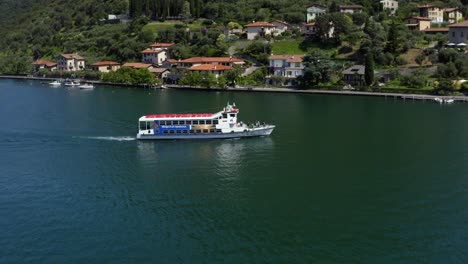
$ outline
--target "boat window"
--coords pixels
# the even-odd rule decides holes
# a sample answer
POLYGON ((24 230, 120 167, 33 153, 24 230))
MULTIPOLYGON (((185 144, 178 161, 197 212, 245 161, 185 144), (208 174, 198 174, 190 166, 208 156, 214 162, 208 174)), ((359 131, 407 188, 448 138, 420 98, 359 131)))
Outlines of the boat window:
POLYGON ((183 134, 187 134, 188 132, 188 130, 183 130, 183 132, 182 130, 183 134))
POLYGON ((213 124, 216 125, 220 122, 217 120, 213 120, 213 124))
POLYGON ((142 123, 141 121, 139 125, 140 129, 141 130, 145 130, 146 128, 146 122, 142 121, 142 123))
POLYGON ((170 132, 168 130, 164 130, 163 132, 164 134, 168 134, 170 132))
POLYGON ((222 114, 223 118, 227 118, 227 114, 225 113, 222 114))
POLYGON ((200 120, 199 123, 200 125, 204 125, 205 124, 205 120, 200 120))
POLYGON ((193 125, 198 125, 199 121, 198 123, 198 120, 193 120, 192 123, 193 121, 193 125))
POLYGON ((176 134, 181 134, 181 130, 176 130, 176 134))
POLYGON ((179 122, 180 125, 185 125, 186 121, 184 120, 180 121, 179 122))
POLYGON ((220 129, 216 129, 217 134, 218 133, 221 133, 223 131, 220 129))
POLYGON ((174 122, 173 120, 173 125, 179 125, 179 121, 175 120, 174 122))
POLYGON ((195 130, 195 133, 201 133, 201 130, 195 130))
POLYGON ((186 124, 189 125, 193 124, 192 123, 192 121, 191 120, 187 120, 186 124))
POLYGON ((212 120, 206 120, 206 124, 209 125, 213 124, 212 123, 212 120))
POLYGON ((203 133, 208 133, 208 130, 207 129, 203 129, 203 133))
POLYGON ((214 129, 209 129, 211 130, 208 132, 213 133, 216 131, 214 129))
POLYGON ((235 117, 235 114, 230 114, 230 117, 235 117))
POLYGON ((194 130, 190 130, 191 135, 193 132, 194 134, 194 130))
POLYGON ((152 125, 152 122, 146 122, 146 128, 147 130, 151 129, 152 125))
POLYGON ((169 130, 170 135, 171 134, 174 134, 176 132, 173 130, 169 130))

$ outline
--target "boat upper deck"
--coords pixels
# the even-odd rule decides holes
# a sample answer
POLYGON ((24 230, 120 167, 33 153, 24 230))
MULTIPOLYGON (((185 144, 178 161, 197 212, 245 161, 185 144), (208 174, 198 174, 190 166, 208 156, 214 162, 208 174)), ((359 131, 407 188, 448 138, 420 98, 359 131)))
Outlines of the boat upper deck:
POLYGON ((233 108, 230 106, 225 108, 221 111, 216 113, 179 113, 157 114, 150 114, 140 117, 139 121, 143 121, 164 120, 183 120, 206 119, 215 119, 219 117, 224 113, 238 113, 239 110, 237 108, 233 108))

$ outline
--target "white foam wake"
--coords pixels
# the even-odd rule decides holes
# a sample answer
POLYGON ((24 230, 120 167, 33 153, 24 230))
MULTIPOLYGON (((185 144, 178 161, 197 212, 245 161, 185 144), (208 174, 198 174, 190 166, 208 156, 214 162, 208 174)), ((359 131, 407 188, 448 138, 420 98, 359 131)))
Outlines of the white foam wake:
POLYGON ((131 141, 135 140, 135 137, 124 136, 122 137, 103 136, 97 136, 99 137, 85 137, 83 138, 98 140, 118 141, 131 141))

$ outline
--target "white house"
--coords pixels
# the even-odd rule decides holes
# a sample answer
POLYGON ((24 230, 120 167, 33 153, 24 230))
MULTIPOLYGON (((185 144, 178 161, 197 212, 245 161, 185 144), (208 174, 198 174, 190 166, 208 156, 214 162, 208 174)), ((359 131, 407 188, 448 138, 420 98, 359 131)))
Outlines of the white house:
POLYGON ((447 20, 447 22, 452 23, 456 23, 461 20, 463 19, 463 15, 459 8, 445 8, 443 11, 447 20))
POLYGON ((296 78, 299 76, 303 75, 303 68, 304 70, 303 59, 304 55, 271 55, 269 58, 269 65, 270 69, 275 76, 282 76, 288 78, 296 78))
POLYGON ((339 8, 340 12, 343 13, 348 13, 352 14, 354 13, 358 13, 362 12, 363 8, 361 5, 340 5, 339 8))
POLYGON ((287 30, 289 25, 288 23, 284 21, 277 20, 270 23, 276 26, 276 30, 274 34, 277 35, 281 34, 287 30))
POLYGON ((324 14, 327 12, 327 8, 319 5, 315 5, 307 8, 307 13, 306 22, 308 23, 316 20, 317 16, 324 14))
POLYGON ((244 26, 247 30, 247 39, 251 40, 255 39, 256 36, 263 37, 267 35, 274 35, 276 30, 276 26, 274 24, 266 22, 253 22, 255 23, 251 23, 244 26))
POLYGON ((442 23, 443 21, 443 10, 436 6, 431 4, 426 4, 424 5, 418 5, 417 7, 419 10, 421 18, 422 17, 426 17, 430 19, 431 19, 432 23, 442 23))
POLYGON ((77 71, 84 70, 85 68, 85 58, 77 54, 62 54, 58 56, 57 62, 57 66, 58 70, 65 71, 77 71))
POLYGON ((460 44, 468 44, 468 20, 463 22, 449 25, 449 43, 460 44))
POLYGON ((175 44, 171 43, 156 43, 149 46, 151 47, 146 49, 141 52, 142 56, 142 62, 157 65, 162 65, 162 64, 168 57, 167 51, 169 47, 170 47, 175 44))
POLYGON ((394 0, 381 0, 380 2, 383 8, 383 9, 387 9, 390 10, 391 15, 393 15, 395 14, 397 9, 398 9, 398 1, 394 0))

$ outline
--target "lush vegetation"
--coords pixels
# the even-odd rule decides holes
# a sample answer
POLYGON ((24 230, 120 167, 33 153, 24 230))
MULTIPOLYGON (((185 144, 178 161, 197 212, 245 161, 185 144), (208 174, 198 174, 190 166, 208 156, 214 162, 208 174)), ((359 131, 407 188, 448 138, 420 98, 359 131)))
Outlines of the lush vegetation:
MULTIPOLYGON (((139 61, 141 50, 156 41, 177 43, 169 51, 171 58, 182 59, 194 56, 219 56, 236 55, 256 64, 267 65, 269 54, 307 54, 305 74, 299 81, 301 86, 340 84, 340 72, 349 62, 369 65, 378 68, 396 69, 400 67, 438 65, 435 74, 422 70, 411 76, 397 76, 394 84, 410 87, 426 87, 430 79, 436 78, 443 86, 448 78, 468 78, 468 55, 449 49, 424 49, 432 43, 439 48, 446 42, 447 37, 443 35, 426 35, 421 32, 408 31, 404 19, 418 11, 417 4, 428 2, 424 0, 415 1, 399 0, 399 9, 395 16, 390 16, 388 11, 382 10, 377 0, 355 0, 351 3, 344 0, 325 1, 298 0, 294 1, 276 0, 107 0, 100 1, 90 0, 75 1, 67 0, 2 0, 0 4, 3 14, 0 19, 0 73, 25 74, 30 72, 31 62, 37 59, 55 60, 57 54, 76 52, 85 57, 88 65, 98 60, 139 61), (281 35, 239 45, 238 39, 246 36, 225 34, 227 29, 237 29, 253 21, 272 21, 278 19, 299 25, 305 22, 305 9, 312 4, 319 4, 328 8, 328 13, 317 18, 318 34, 312 38, 305 38, 297 28, 281 35), (339 4, 358 4, 364 7, 364 13, 348 15, 337 12, 339 4), (108 14, 122 14, 129 13, 131 19, 129 23, 109 24, 105 23, 108 14), (329 35, 330 23, 334 24, 334 35, 329 35)), ((200 86, 213 87, 233 83, 251 85, 263 83, 269 72, 265 66, 244 78, 239 74, 229 73, 215 84, 209 81, 200 86)), ((460 7, 466 16, 468 0, 430 1, 441 7, 460 7)), ((365 78, 369 84, 377 84, 377 78, 368 71, 365 78)), ((126 83, 127 77, 109 75, 104 78, 122 79, 126 83)), ((193 83, 194 76, 187 76, 182 82, 193 83)), ((135 77, 131 82, 138 83, 141 78, 135 77)), ((124 76, 130 75, 121 71, 124 76)))

